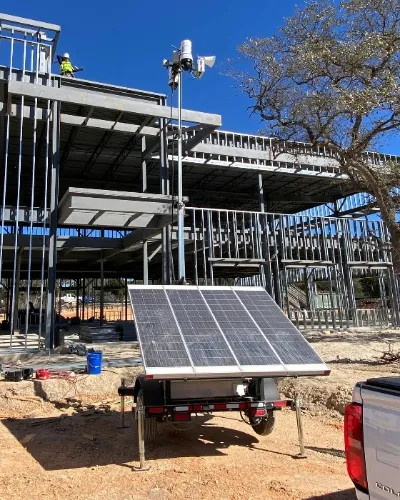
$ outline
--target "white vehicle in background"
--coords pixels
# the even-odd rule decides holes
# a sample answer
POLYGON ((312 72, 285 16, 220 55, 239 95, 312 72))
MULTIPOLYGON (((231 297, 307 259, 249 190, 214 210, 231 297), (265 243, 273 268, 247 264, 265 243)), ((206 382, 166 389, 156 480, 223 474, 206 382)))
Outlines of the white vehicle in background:
POLYGON ((76 304, 77 299, 75 295, 71 293, 67 293, 67 294, 61 297, 61 302, 66 305, 71 306, 76 304))
POLYGON ((381 377, 357 383, 353 391, 353 402, 347 406, 345 414, 345 444, 347 467, 348 473, 355 486, 357 498, 361 500, 384 500, 400 498, 400 377, 381 377))

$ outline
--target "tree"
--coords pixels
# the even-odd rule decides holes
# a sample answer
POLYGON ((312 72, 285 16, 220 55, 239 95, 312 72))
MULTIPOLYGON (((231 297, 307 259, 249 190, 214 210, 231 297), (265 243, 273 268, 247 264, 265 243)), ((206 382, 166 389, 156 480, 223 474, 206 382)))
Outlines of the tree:
POLYGON ((395 217, 400 205, 399 198, 392 188, 400 186, 400 164, 394 162, 378 166, 368 161, 364 152, 378 146, 383 138, 400 130, 400 0, 344 0, 339 3, 332 0, 310 1, 303 10, 297 9, 293 17, 286 20, 283 26, 274 37, 246 40, 238 49, 245 59, 246 65, 243 71, 235 70, 234 74, 243 90, 253 101, 251 109, 266 122, 266 132, 283 141, 302 141, 331 149, 342 173, 346 174, 356 190, 366 191, 375 198, 383 220, 391 234, 393 259, 396 274, 400 275, 400 226, 395 217))

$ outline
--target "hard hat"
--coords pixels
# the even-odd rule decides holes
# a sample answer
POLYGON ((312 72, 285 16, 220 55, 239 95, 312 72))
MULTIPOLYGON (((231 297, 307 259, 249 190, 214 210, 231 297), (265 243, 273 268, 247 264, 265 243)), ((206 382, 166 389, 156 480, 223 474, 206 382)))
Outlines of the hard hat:
POLYGON ((68 54, 67 52, 63 54, 64 59, 65 58, 69 58, 70 57, 69 52, 68 54))

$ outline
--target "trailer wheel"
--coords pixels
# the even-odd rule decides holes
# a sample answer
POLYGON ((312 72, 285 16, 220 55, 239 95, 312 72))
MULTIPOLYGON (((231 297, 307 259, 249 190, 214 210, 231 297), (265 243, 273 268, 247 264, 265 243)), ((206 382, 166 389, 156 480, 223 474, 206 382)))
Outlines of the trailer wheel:
POLYGON ((255 432, 259 435, 266 436, 272 433, 275 423, 275 419, 274 410, 267 410, 267 415, 264 417, 250 417, 250 424, 255 432))
MULTIPOLYGON (((157 417, 149 416, 145 415, 144 422, 144 438, 145 442, 152 442, 156 439, 157 431, 157 417)), ((144 406, 143 391, 140 389, 137 395, 137 403, 136 401, 137 406, 144 406)))

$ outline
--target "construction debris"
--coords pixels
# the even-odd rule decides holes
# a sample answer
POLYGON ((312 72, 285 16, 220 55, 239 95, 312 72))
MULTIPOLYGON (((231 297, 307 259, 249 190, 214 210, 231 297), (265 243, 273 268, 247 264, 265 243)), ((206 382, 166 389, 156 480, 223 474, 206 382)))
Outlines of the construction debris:
POLYGON ((80 327, 80 331, 79 336, 82 341, 89 343, 112 342, 116 342, 120 340, 120 336, 116 329, 116 326, 112 325, 98 326, 91 326, 85 325, 80 327))

